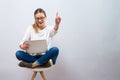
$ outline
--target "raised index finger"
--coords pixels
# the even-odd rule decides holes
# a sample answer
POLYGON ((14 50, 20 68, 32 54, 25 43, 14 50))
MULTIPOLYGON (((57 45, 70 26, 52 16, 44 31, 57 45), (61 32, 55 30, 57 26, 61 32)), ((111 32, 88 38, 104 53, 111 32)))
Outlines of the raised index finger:
POLYGON ((56 14, 56 17, 60 17, 58 15, 58 11, 56 14))

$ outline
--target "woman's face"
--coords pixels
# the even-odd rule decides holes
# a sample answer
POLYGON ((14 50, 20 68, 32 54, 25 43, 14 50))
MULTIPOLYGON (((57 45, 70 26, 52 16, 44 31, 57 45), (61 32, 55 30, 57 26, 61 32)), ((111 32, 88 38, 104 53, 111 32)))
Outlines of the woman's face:
POLYGON ((46 17, 44 14, 45 13, 37 13, 35 16, 35 20, 39 27, 45 27, 45 23, 46 17))

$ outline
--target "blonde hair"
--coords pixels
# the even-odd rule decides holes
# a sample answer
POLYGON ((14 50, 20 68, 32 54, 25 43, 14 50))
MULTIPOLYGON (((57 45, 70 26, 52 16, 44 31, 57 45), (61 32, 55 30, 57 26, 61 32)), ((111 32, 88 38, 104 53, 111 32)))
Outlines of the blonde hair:
POLYGON ((37 34, 39 29, 38 27, 38 23, 37 25, 36 20, 33 25, 34 30, 37 34))

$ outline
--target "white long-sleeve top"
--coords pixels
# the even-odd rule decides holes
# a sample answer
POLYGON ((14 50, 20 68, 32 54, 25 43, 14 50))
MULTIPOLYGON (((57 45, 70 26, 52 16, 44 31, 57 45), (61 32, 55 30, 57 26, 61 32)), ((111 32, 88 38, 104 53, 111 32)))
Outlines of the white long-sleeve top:
POLYGON ((38 33, 35 32, 33 27, 31 24, 27 29, 21 42, 19 43, 22 44, 26 41, 33 40, 46 40, 47 42, 47 44, 48 48, 47 46, 48 50, 51 46, 51 42, 52 38, 57 32, 58 31, 54 30, 54 27, 50 26, 46 26, 43 30, 39 30, 38 33))

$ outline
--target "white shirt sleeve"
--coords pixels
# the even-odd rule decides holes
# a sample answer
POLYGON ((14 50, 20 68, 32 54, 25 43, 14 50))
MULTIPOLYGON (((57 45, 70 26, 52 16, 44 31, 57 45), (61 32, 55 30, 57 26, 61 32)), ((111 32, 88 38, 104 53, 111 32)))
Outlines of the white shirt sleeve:
POLYGON ((50 37, 52 37, 59 31, 57 30, 58 31, 54 30, 54 26, 53 28, 52 26, 50 33, 50 37))
POLYGON ((22 40, 20 43, 21 44, 22 44, 26 41, 30 40, 31 30, 31 28, 33 27, 29 26, 26 31, 22 40))

